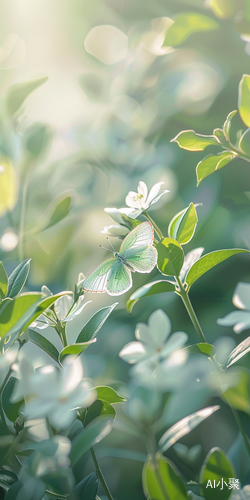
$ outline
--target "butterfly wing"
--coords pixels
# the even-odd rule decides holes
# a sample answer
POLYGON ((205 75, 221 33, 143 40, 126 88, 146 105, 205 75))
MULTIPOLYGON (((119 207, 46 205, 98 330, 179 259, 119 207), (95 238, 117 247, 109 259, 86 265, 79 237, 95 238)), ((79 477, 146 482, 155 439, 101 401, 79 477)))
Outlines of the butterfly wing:
POLYGON ((110 295, 120 295, 124 293, 129 290, 132 286, 132 282, 131 271, 122 262, 117 259, 110 270, 108 277, 107 286, 107 293, 110 295))
POLYGON ((152 246, 146 246, 142 247, 133 247, 125 252, 124 252, 123 256, 131 267, 136 271, 142 273, 148 273, 152 271, 156 264, 158 255, 156 248, 152 246))
POLYGON ((152 246, 154 239, 154 231, 153 227, 151 223, 147 221, 145 221, 134 228, 125 238, 122 243, 120 247, 120 254, 124 254, 127 250, 135 247, 146 246, 152 246))
POLYGON ((107 283, 110 272, 112 267, 116 262, 117 258, 112 258, 107 260, 102 263, 89 274, 86 278, 83 283, 83 290, 90 292, 103 293, 107 291, 107 283))

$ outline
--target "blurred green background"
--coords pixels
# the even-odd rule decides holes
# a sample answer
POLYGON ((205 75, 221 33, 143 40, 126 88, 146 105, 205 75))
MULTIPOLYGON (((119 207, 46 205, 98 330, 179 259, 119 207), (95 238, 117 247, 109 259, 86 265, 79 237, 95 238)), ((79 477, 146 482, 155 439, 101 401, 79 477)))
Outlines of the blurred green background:
MULTIPOLYGON (((123 207, 128 190, 136 190, 139 180, 145 181, 149 188, 158 181, 164 181, 164 188, 171 191, 149 212, 165 235, 171 218, 191 202, 204 204, 198 208, 199 222, 195 237, 186 247, 186 251, 202 246, 206 253, 212 250, 234 247, 250 248, 249 204, 250 200, 250 180, 248 163, 238 159, 196 186, 195 167, 205 154, 182 151, 171 139, 183 129, 193 129, 202 134, 211 134, 214 128, 221 127, 228 113, 237 107, 238 85, 243 73, 249 73, 250 42, 239 31, 245 9, 249 9, 248 2, 188 0, 157 0, 153 2, 138 0, 35 0, 0 0, 0 32, 1 153, 10 158, 16 173, 18 193, 13 211, 2 215, 0 222, 0 257, 9 273, 20 259, 20 225, 24 235, 21 256, 32 259, 29 289, 34 290, 46 283, 53 292, 72 288, 80 271, 87 274, 107 256, 98 244, 106 244, 105 236, 99 232, 112 221, 103 209, 107 207, 123 207), (210 17, 215 29, 195 33, 174 48, 162 47, 169 20, 183 12, 195 12, 210 17), (72 206, 69 216, 57 225, 36 234, 35 227, 40 222, 50 202, 63 193, 72 195, 72 206), (48 80, 27 98, 17 114, 11 117, 6 112, 6 97, 12 85, 48 75, 48 80), (35 131, 39 131, 37 144, 31 151, 29 139, 35 131)), ((161 308, 169 315, 174 329, 186 331, 194 343, 198 339, 180 300, 173 294, 163 294, 142 300, 135 307, 130 317, 123 306, 130 293, 118 298, 120 304, 100 333, 97 344, 90 347, 84 359, 87 373, 98 382, 121 385, 129 379, 127 366, 118 356, 120 349, 134 337, 134 327, 138 321, 146 321, 154 310, 161 308)), ((231 298, 237 282, 250 280, 248 257, 234 257, 207 274, 192 288, 191 299, 208 340, 213 342, 219 336, 234 336, 232 329, 217 326, 216 320, 232 310, 231 298)), ((143 497, 140 478, 143 456, 130 454, 131 461, 109 449, 113 446, 144 454, 142 445, 114 431, 99 450, 103 470, 115 498, 139 500, 143 497)), ((224 408, 225 417, 215 415, 187 438, 189 444, 203 443, 203 456, 214 445, 220 446, 227 451, 236 435, 231 416, 224 408)), ((78 318, 79 328, 97 309, 115 301, 106 294, 92 295, 86 298, 93 301, 78 318)), ((144 284, 149 276, 135 274, 133 290, 144 284)), ((86 474, 93 469, 86 456, 83 462, 86 474)), ((150 276, 150 280, 160 279, 156 268, 150 276)), ((168 455, 182 468, 172 450, 168 455)), ((119 240, 113 239, 113 244, 119 248, 119 240)), ((77 332, 71 331, 73 342, 77 332)), ((35 356, 39 351, 32 346, 35 356)), ((209 146, 207 154, 213 151, 209 146)))

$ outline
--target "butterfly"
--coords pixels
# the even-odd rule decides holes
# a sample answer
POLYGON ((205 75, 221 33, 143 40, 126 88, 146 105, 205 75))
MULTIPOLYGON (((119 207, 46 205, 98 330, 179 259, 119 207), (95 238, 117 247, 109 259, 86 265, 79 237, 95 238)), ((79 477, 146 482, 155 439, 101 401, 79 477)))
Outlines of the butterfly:
POLYGON ((86 277, 83 283, 83 291, 101 293, 106 292, 110 295, 120 295, 129 290, 132 286, 132 272, 148 273, 152 271, 156 264, 158 255, 156 249, 153 245, 154 237, 154 230, 152 224, 148 220, 135 227, 124 239, 121 244, 119 252, 113 252, 113 258, 104 261, 86 277))

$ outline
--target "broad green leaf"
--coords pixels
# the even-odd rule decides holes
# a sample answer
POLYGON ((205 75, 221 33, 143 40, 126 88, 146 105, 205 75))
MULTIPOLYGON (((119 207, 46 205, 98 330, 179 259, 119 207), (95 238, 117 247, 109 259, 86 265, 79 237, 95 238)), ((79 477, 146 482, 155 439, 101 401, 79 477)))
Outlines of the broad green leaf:
POLYGON ((209 0, 208 5, 209 7, 217 17, 222 19, 234 17, 235 15, 240 9, 239 1, 231 0, 209 0))
POLYGON ((7 334, 11 335, 18 332, 21 333, 24 329, 26 323, 34 314, 42 297, 42 293, 27 293, 19 296, 13 300, 5 299, 2 301, 0 311, 0 336, 1 338, 7 334))
POLYGON ((224 123, 223 128, 223 132, 225 137, 227 141, 230 141, 230 136, 231 122, 233 117, 237 114, 237 110, 233 110, 235 111, 230 112, 227 117, 225 122, 224 123))
POLYGON ((35 311, 33 315, 28 321, 25 325, 24 330, 26 329, 42 314, 57 300, 61 297, 65 295, 70 295, 73 293, 69 291, 64 291, 54 295, 48 296, 42 299, 40 302, 37 306, 35 311))
POLYGON ((243 411, 250 415, 250 380, 249 371, 245 369, 241 368, 240 371, 235 369, 235 378, 236 382, 234 386, 228 388, 221 396, 229 405, 238 410, 243 411))
POLYGON ((74 439, 72 443, 72 447, 69 456, 71 462, 72 467, 93 445, 101 440, 109 434, 111 430, 112 426, 112 421, 109 417, 109 419, 102 417, 90 424, 74 439))
POLYGON ((241 137, 239 141, 239 147, 242 151, 244 153, 250 158, 250 128, 248 128, 241 136, 241 137))
POLYGON ((193 203, 190 203, 189 207, 188 207, 177 214, 172 220, 169 225, 168 230, 169 237, 175 239, 182 245, 188 243, 192 238, 194 234, 198 220, 198 218, 195 206, 193 203))
POLYGON ((98 488, 98 477, 97 472, 94 472, 90 474, 76 485, 73 489, 70 495, 68 500, 94 500, 97 498, 96 496, 98 488))
POLYGON ((14 389, 15 384, 17 380, 16 378, 11 376, 8 381, 3 390, 2 395, 2 403, 4 411, 10 421, 14 423, 17 418, 18 418, 19 414, 19 410, 22 405, 23 405, 24 401, 24 400, 19 401, 16 403, 11 402, 11 396, 14 389))
POLYGON ((248 338, 244 340, 238 345, 235 348, 230 354, 227 360, 226 366, 227 368, 234 364, 240 359, 246 355, 250 350, 250 337, 248 337, 248 338))
POLYGON ((229 488, 224 485, 223 489, 221 489, 222 483, 222 479, 229 485, 229 478, 235 478, 235 472, 233 466, 222 449, 218 448, 213 448, 208 454, 205 460, 201 470, 200 477, 200 483, 202 490, 202 492, 206 500, 228 500, 232 492, 229 488), (218 488, 213 486, 218 484, 219 484, 218 488))
POLYGON ((211 174, 227 165, 231 161, 237 156, 236 153, 228 152, 222 152, 216 155, 209 155, 202 160, 197 164, 196 170, 197 182, 198 187, 201 181, 211 174))
POLYGON ((69 355, 73 355, 77 356, 81 354, 87 347, 96 341, 96 339, 94 339, 88 342, 78 343, 66 346, 60 353, 59 358, 60 361, 61 363, 65 356, 69 355))
POLYGON ((167 30, 163 46, 177 46, 184 42, 188 37, 194 33, 199 32, 208 32, 213 30, 219 28, 219 24, 211 18, 202 14, 197 13, 193 12, 181 12, 175 16, 174 22, 167 30))
POLYGON ((110 306, 105 307, 96 312, 84 326, 78 336, 76 342, 77 343, 89 342, 89 341, 94 339, 97 334, 109 316, 118 303, 118 301, 110 306))
POLYGON ((94 401, 88 409, 84 419, 84 427, 85 427, 98 417, 108 417, 114 419, 116 416, 116 412, 112 405, 106 402, 96 399, 98 400, 94 401))
POLYGON ((31 81, 27 82, 23 82, 17 83, 11 86, 7 94, 6 101, 8 112, 12 115, 16 113, 29 95, 48 80, 48 76, 31 81))
POLYGON ((48 150, 50 146, 52 139, 52 134, 51 130, 49 126, 42 123, 35 123, 30 126, 25 132, 24 140, 26 149, 33 159, 37 159, 40 155, 48 150))
POLYGON ((177 142, 180 148, 190 151, 203 151, 207 146, 212 145, 219 145, 218 140, 213 136, 209 136, 198 134, 192 130, 185 130, 176 135, 170 142, 177 142))
POLYGON ((39 233, 48 229, 59 223, 61 221, 68 216, 71 208, 73 196, 66 193, 62 193, 50 203, 46 210, 41 219, 37 224, 32 233, 35 234, 39 233))
POLYGON ((204 420, 207 418, 220 408, 219 406, 213 406, 198 411, 184 418, 175 424, 169 429, 164 433, 159 442, 159 448, 162 454, 171 447, 171 446, 197 426, 204 420))
POLYGON ((58 362, 59 358, 59 352, 54 345, 39 333, 34 330, 30 329, 29 330, 29 340, 36 345, 45 352, 53 359, 57 362, 58 362))
POLYGON ((215 138, 216 137, 219 143, 225 147, 225 148, 230 149, 230 146, 229 146, 225 137, 223 129, 217 128, 213 130, 213 134, 215 138))
POLYGON ((205 343, 200 343, 192 345, 184 348, 186 350, 190 353, 193 354, 203 354, 206 356, 211 357, 215 356, 216 352, 216 351, 215 347, 211 344, 205 343))
POLYGON ((8 287, 8 278, 4 267, 1 261, 0 262, 0 302, 6 296, 8 287))
POLYGON ((93 389, 98 392, 97 393, 97 399, 113 404, 122 402, 126 401, 126 399, 118 394, 113 388, 106 386, 98 386, 93 389))
POLYGON ((220 263, 226 260, 232 256, 241 253, 249 253, 249 250, 241 249, 227 249, 223 250, 220 250, 209 253, 200 258, 198 261, 196 261, 189 271, 186 277, 186 283, 188 284, 188 288, 190 288, 192 284, 204 274, 211 269, 220 263))
POLYGON ((239 86, 238 103, 239 113, 242 120, 244 124, 248 127, 250 127, 250 75, 244 74, 240 82, 239 86))
POLYGON ((147 498, 149 497, 154 500, 188 500, 188 497, 186 487, 174 465, 170 461, 158 454, 153 461, 152 455, 149 455, 144 465, 142 473, 142 480, 144 493, 147 498))
POLYGON ((169 292, 174 292, 175 290, 175 284, 169 281, 165 280, 158 280, 160 281, 155 281, 147 284, 143 286, 134 292, 128 300, 126 304, 126 307, 129 313, 131 313, 134 306, 137 301, 144 297, 145 297, 157 294, 169 292))
POLYGON ((15 500, 19 499, 32 500, 42 500, 46 490, 46 486, 44 482, 40 479, 35 477, 27 476, 26 481, 24 484, 19 480, 12 484, 5 497, 5 500, 15 500))
POLYGON ((8 286, 7 297, 14 298, 22 289, 27 279, 30 268, 30 263, 31 259, 26 259, 26 260, 22 262, 15 268, 11 274, 8 279, 8 286))
POLYGON ((0 163, 0 217, 4 215, 7 211, 12 211, 16 205, 18 196, 18 181, 17 177, 16 172, 9 159, 3 158, 0 163))
POLYGON ((172 238, 165 238, 159 242, 156 246, 158 253, 158 257, 157 266, 160 272, 165 275, 170 276, 176 276, 178 277, 182 267, 184 260, 184 254, 182 249, 178 242, 172 238))

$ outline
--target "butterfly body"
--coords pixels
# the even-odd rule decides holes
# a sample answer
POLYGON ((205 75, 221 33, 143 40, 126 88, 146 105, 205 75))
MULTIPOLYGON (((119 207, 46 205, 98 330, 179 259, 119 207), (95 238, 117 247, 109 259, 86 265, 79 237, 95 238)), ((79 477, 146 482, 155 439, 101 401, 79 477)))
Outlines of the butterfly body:
POLYGON ((100 293, 106 292, 110 295, 119 295, 124 293, 132 287, 132 279, 131 272, 150 273, 155 266, 157 259, 157 250, 153 247, 154 235, 154 230, 151 222, 144 222, 137 226, 126 236, 121 245, 119 252, 114 252, 112 258, 105 261, 101 264, 93 271, 88 275, 83 284, 84 291, 100 293))

